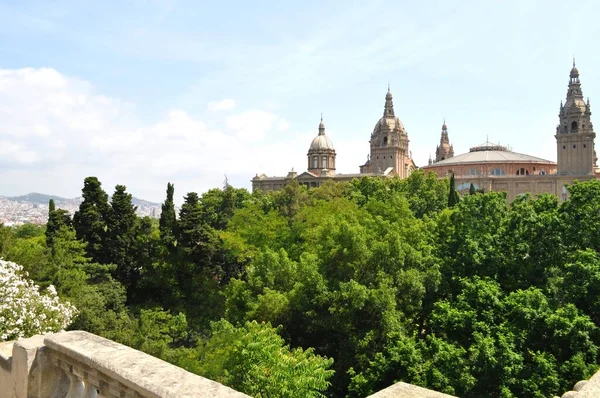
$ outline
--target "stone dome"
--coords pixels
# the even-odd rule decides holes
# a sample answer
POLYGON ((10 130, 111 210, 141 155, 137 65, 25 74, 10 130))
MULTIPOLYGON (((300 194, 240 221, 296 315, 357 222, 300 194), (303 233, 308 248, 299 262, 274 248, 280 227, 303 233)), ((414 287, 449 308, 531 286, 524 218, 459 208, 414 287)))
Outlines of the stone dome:
POLYGON ((333 150, 334 150, 334 147, 332 142, 330 138, 327 136, 323 134, 324 135, 319 135, 313 139, 312 143, 311 143, 309 151, 333 150))
POLYGON ((570 72, 570 75, 571 77, 575 77, 579 76, 579 72, 575 65, 574 65, 570 72))
POLYGON ((384 116, 377 122, 375 126, 373 131, 373 135, 376 135, 383 130, 388 131, 392 131, 397 130, 406 131, 403 124, 398 117, 392 117, 384 116))

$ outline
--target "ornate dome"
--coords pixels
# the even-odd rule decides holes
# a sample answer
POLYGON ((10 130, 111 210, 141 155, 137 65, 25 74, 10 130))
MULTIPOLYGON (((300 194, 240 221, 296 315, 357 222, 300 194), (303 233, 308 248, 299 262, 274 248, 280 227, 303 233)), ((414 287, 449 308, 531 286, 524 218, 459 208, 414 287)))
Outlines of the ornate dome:
POLYGON ((334 151, 334 147, 332 142, 330 138, 325 135, 325 128, 322 115, 321 114, 321 118, 319 126, 319 133, 313 140, 310 145, 309 152, 318 151, 334 151))
POLYGON ((377 122, 373 131, 373 135, 376 135, 383 130, 388 131, 392 131, 397 130, 406 131, 403 124, 398 117, 388 117, 384 116, 377 122))
POLYGON ((327 136, 323 134, 324 135, 319 135, 313 139, 312 143, 311 143, 309 151, 333 150, 334 150, 334 147, 330 138, 327 136))

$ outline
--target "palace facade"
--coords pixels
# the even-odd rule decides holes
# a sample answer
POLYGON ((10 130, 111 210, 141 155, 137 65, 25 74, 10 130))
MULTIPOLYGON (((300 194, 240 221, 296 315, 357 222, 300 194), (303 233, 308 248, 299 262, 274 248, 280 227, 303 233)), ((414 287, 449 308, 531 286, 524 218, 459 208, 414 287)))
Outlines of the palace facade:
POLYGON ((297 179, 299 183, 309 187, 318 187, 328 180, 339 181, 349 181, 358 177, 367 176, 394 177, 407 178, 416 167, 410 155, 408 134, 402 123, 394 112, 392 93, 389 88, 386 95, 383 115, 376 124, 370 139, 370 154, 365 164, 359 166, 360 173, 348 174, 336 173, 336 153, 332 141, 326 134, 322 116, 318 130, 318 135, 312 140, 307 155, 307 170, 300 174, 294 171, 289 172, 287 176, 277 177, 269 177, 264 174, 257 174, 252 180, 252 189, 266 191, 282 189, 291 179, 297 179))
MULTIPOLYGON (((579 72, 574 62, 570 72, 566 101, 560 103, 559 122, 556 128, 557 162, 515 152, 508 147, 488 142, 470 148, 469 152, 455 156, 453 146, 450 141, 446 122, 442 126, 440 141, 435 150, 435 160, 430 158, 423 170, 436 173, 441 179, 454 173, 457 189, 461 192, 468 191, 472 183, 476 189, 487 191, 506 191, 508 200, 512 200, 520 194, 529 193, 533 195, 548 193, 555 195, 561 200, 566 200, 568 196, 566 186, 576 180, 582 181, 599 178, 600 172, 596 167, 597 160, 594 144, 595 134, 593 129, 589 99, 585 102, 582 91, 579 72)), ((360 174, 336 174, 335 158, 336 154, 332 141, 326 134, 322 118, 317 136, 313 139, 307 154, 307 170, 300 174, 292 171, 286 177, 268 177, 263 174, 255 176, 252 180, 253 190, 259 189, 265 191, 282 189, 293 178, 308 187, 319 187, 325 180, 345 181, 364 176, 398 177, 405 178, 416 168, 409 149, 409 138, 403 123, 395 116, 392 95, 388 86, 383 115, 376 124, 370 138, 370 154, 365 164, 359 166, 360 174)))

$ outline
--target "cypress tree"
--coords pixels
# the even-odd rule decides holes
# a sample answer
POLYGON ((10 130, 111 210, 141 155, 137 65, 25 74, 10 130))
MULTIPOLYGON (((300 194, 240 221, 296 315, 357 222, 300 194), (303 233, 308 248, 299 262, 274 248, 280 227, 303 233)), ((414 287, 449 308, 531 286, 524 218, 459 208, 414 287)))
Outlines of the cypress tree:
POLYGON ((139 270, 136 265, 135 250, 137 217, 135 213, 136 209, 132 202, 132 195, 126 192, 126 187, 123 185, 117 185, 111 200, 110 211, 107 221, 107 231, 105 247, 108 262, 116 265, 115 276, 129 291, 139 278, 139 270))
POLYGON ((455 183, 455 177, 453 173, 450 178, 449 190, 448 203, 448 207, 452 207, 458 203, 459 201, 459 196, 457 190, 456 192, 455 183))
POLYGON ((194 192, 189 192, 185 198, 185 201, 180 210, 179 219, 177 222, 177 247, 180 248, 182 259, 193 263, 200 266, 207 266, 210 256, 210 251, 208 245, 211 233, 210 229, 203 220, 198 194, 194 192))
POLYGON ((473 183, 470 184, 469 193, 470 195, 474 195, 476 192, 477 194, 477 192, 473 184, 473 183))
POLYGON ((69 227, 71 226, 71 219, 67 211, 63 209, 56 209, 55 203, 53 199, 50 199, 49 204, 48 220, 47 221, 45 234, 46 238, 46 246, 52 249, 54 244, 54 238, 59 229, 64 226, 69 227))
POLYGON ((176 217, 174 202, 173 198, 174 194, 174 185, 168 182, 167 187, 167 196, 165 201, 162 205, 161 213, 159 221, 159 225, 160 237, 162 241, 167 247, 171 247, 175 243, 176 217))
POLYGON ((106 192, 102 189, 101 184, 97 177, 87 177, 84 181, 84 186, 82 190, 83 201, 80 205, 79 210, 73 215, 73 225, 75 229, 77 238, 87 243, 87 253, 93 262, 102 263, 107 263, 107 257, 104 249, 107 233, 107 226, 106 221, 109 215, 110 209, 106 192))

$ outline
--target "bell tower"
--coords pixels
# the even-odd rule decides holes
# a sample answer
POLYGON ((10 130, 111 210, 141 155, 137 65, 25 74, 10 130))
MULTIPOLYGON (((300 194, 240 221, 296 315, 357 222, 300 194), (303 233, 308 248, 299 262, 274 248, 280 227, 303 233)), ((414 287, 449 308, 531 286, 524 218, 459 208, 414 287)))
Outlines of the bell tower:
POLYGON ((589 99, 585 101, 582 93, 578 70, 575 65, 575 60, 573 60, 573 66, 570 73, 566 102, 560 104, 559 123, 556 129, 557 151, 557 167, 559 175, 569 175, 580 176, 593 174, 597 159, 595 154, 594 143, 595 134, 591 120, 591 112, 589 99))
POLYGON ((442 126, 442 130, 440 139, 440 143, 436 149, 436 157, 435 162, 437 162, 450 158, 454 156, 454 151, 453 147, 450 143, 448 133, 447 126, 444 119, 444 122, 442 126))

